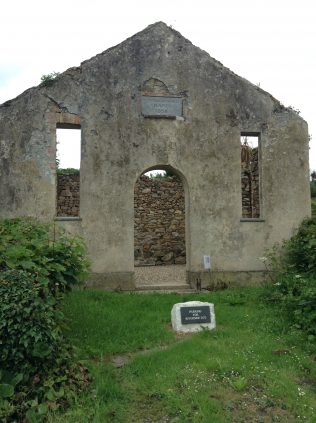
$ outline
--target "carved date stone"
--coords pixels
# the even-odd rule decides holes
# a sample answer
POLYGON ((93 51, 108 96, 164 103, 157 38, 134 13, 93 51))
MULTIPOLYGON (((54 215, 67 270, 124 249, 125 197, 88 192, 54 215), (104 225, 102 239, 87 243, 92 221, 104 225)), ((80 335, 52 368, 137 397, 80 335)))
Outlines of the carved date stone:
POLYGON ((142 110, 142 114, 146 117, 170 117, 168 118, 177 117, 181 117, 183 113, 182 106, 182 98, 178 97, 156 96, 142 96, 141 101, 142 110))
POLYGON ((203 330, 205 328, 210 329, 214 329, 216 326, 214 304, 206 302, 194 301, 187 302, 174 304, 171 313, 172 326, 174 331, 179 332, 194 332, 203 330))

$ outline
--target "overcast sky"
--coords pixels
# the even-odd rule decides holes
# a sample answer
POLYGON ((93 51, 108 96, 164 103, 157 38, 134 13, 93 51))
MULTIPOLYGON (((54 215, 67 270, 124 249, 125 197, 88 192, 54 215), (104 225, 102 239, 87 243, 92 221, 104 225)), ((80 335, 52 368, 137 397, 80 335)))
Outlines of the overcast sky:
POLYGON ((236 73, 269 92, 286 106, 291 106, 300 111, 301 116, 309 123, 309 132, 312 136, 310 162, 311 169, 316 169, 316 117, 315 113, 316 89, 316 0, 267 0, 263 1, 249 0, 194 0, 124 1, 88 0, 56 0, 48 2, 44 0, 9 0, 1 3, 0 14, 0 104, 16 96, 28 88, 39 84, 41 76, 53 72, 61 72, 117 44, 154 22, 163 21, 177 30, 184 36, 236 73))

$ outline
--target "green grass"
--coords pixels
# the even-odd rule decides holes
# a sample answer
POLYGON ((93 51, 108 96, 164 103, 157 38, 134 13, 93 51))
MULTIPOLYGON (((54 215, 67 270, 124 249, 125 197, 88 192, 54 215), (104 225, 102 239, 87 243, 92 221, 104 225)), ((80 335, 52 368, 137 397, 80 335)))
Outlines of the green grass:
POLYGON ((75 291, 70 294, 65 303, 64 310, 69 320, 67 334, 75 346, 79 357, 87 364, 94 379, 89 391, 74 399, 74 403, 63 415, 53 414, 49 417, 48 422, 120 422, 124 423, 155 422, 213 422, 316 422, 316 364, 299 335, 289 330, 288 323, 274 310, 264 305, 260 299, 260 288, 232 290, 207 294, 182 295, 172 294, 124 294, 95 291, 75 291), (212 331, 203 331, 194 335, 178 337, 170 329, 170 311, 174 303, 193 299, 214 302, 218 328, 212 331), (115 355, 122 355, 127 362, 123 367, 115 368, 111 361, 115 355))
POLYGON ((169 303, 161 300, 159 295, 153 296, 111 293, 85 290, 74 292, 66 299, 64 308, 67 316, 71 323, 69 335, 74 345, 80 347, 82 357, 95 356, 128 352, 150 347, 164 343, 169 343, 174 339, 174 335, 166 330, 166 325, 170 322, 169 311, 169 303))

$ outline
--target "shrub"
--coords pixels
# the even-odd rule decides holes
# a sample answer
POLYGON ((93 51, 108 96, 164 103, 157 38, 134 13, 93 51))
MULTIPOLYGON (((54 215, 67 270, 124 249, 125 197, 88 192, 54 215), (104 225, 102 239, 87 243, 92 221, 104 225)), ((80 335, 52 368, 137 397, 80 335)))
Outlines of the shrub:
POLYGON ((55 81, 59 78, 60 74, 61 73, 55 72, 53 72, 49 74, 45 74, 41 76, 41 86, 45 86, 47 87, 52 86, 55 81))
POLYGON ((50 225, 39 223, 31 219, 7 219, 0 222, 0 400, 0 421, 26 421, 35 422, 43 421, 48 409, 57 409, 65 405, 72 392, 85 385, 89 380, 84 367, 72 362, 71 349, 63 337, 60 327, 63 315, 59 308, 60 301, 63 297, 63 292, 83 280, 88 270, 88 264, 84 256, 84 247, 80 240, 71 238, 61 231, 57 231, 50 225))
MULTIPOLYGON (((1 273, 0 278, 0 363, 1 375, 4 383, 0 384, 0 416, 4 421, 19 420, 36 403, 32 413, 38 414, 38 405, 43 415, 46 408, 44 404, 47 391, 45 384, 58 364, 67 361, 68 353, 59 325, 62 318, 62 314, 57 307, 57 302, 48 288, 39 284, 33 275, 21 270, 9 270, 1 273)), ((52 381, 56 386, 56 381, 53 377, 52 381)))
POLYGON ((297 329, 303 330, 307 334, 309 341, 314 341, 316 338, 316 279, 313 277, 300 275, 293 273, 284 273, 278 275, 273 284, 270 284, 266 289, 265 295, 267 300, 274 302, 281 311, 286 314, 291 325, 297 329))
POLYGON ((297 273, 306 273, 316 275, 316 220, 312 219, 308 219, 303 222, 294 236, 289 241, 284 244, 284 260, 289 270, 292 270, 297 273))
POLYGON ((18 372, 27 373, 40 371, 54 363, 60 352, 62 337, 59 325, 62 315, 56 306, 57 302, 48 289, 39 284, 31 274, 20 270, 11 270, 0 273, 0 296, 1 300, 0 313, 0 367, 8 370, 13 369, 18 372))
POLYGON ((33 275, 21 270, 10 270, 1 273, 0 280, 0 421, 7 422, 24 421, 25 415, 28 422, 39 422, 43 421, 48 410, 55 410, 65 406, 76 390, 84 388, 89 381, 86 369, 77 363, 73 363, 71 349, 63 337, 60 327, 63 316, 58 307, 59 303, 53 296, 50 290, 37 282, 33 275))
POLYGON ((49 288, 52 291, 64 291, 81 282, 86 278, 89 266, 85 256, 84 246, 80 239, 71 237, 60 230, 57 231, 54 226, 38 222, 29 218, 16 218, 14 219, 7 219, 0 221, 0 271, 15 269, 26 271, 32 274, 38 283, 49 288))
POLYGON ((274 278, 273 283, 268 285, 265 292, 265 298, 270 301, 274 302, 288 316, 289 320, 294 327, 303 330, 307 335, 310 341, 316 341, 316 219, 308 219, 303 222, 294 236, 280 247, 275 247, 269 257, 272 271, 274 272, 274 278))
POLYGON ((294 235, 288 240, 283 242, 283 244, 276 244, 267 254, 267 258, 263 258, 266 263, 269 271, 270 269, 275 276, 284 273, 289 273, 315 275, 316 278, 316 219, 313 218, 304 220, 294 235))

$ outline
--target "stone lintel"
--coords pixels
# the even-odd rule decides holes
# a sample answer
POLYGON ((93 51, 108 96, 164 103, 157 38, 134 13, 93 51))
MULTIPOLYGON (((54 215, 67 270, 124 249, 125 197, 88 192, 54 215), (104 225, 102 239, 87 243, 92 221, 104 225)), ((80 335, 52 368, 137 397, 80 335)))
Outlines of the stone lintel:
POLYGON ((71 129, 80 127, 81 123, 80 117, 77 115, 72 113, 64 112, 56 112, 55 117, 56 115, 56 124, 58 128, 71 129))

